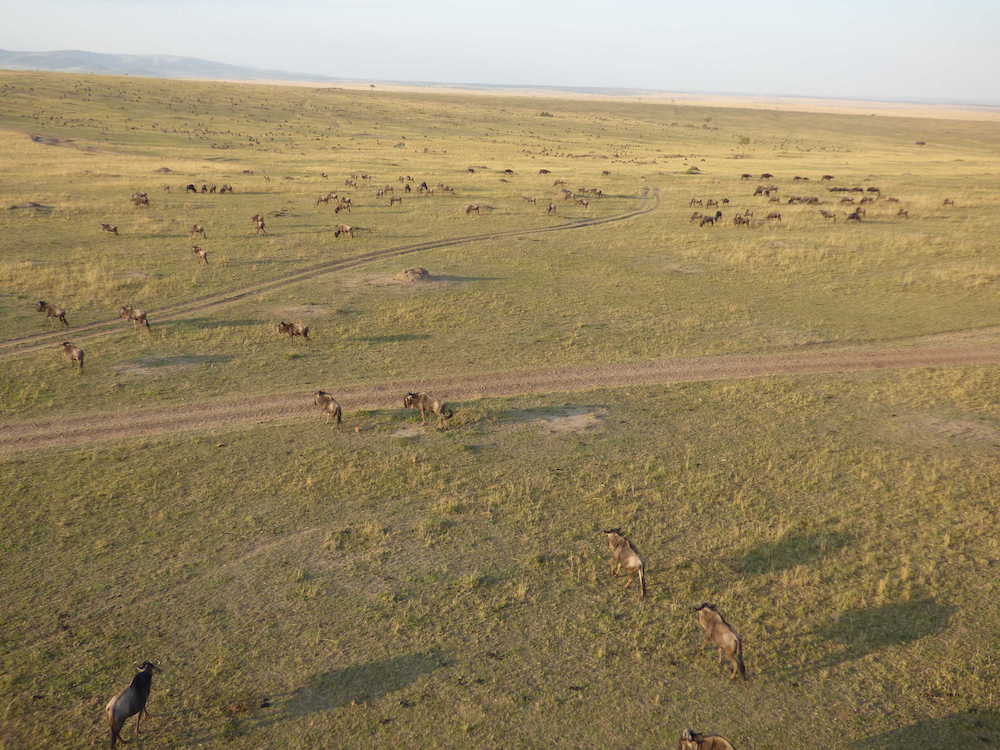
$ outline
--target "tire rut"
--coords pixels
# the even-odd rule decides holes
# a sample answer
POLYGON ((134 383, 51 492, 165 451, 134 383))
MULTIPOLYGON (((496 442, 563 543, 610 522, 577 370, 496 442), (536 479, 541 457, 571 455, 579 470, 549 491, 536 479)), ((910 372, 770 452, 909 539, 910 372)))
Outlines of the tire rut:
MULTIPOLYGON (((889 346, 875 344, 794 351, 761 355, 731 355, 669 359, 588 367, 568 367, 349 385, 338 389, 335 395, 349 412, 400 407, 400 395, 412 389, 432 391, 453 402, 541 393, 566 392, 699 381, 732 380, 787 375, 805 375, 935 367, 1000 366, 1000 327, 925 337, 889 346)), ((305 391, 168 406, 134 412, 93 414, 38 421, 11 422, 0 425, 0 455, 39 449, 65 447, 126 438, 132 439, 190 431, 216 431, 248 424, 321 417, 305 391)))

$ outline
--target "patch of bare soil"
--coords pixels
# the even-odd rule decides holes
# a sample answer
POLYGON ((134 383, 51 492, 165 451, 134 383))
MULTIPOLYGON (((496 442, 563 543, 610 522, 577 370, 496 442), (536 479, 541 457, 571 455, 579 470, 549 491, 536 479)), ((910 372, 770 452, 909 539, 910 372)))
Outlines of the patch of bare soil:
POLYGON ((428 270, 422 267, 412 267, 404 270, 394 275, 393 279, 400 282, 407 283, 412 283, 425 282, 430 280, 431 276, 428 270))
POLYGON ((501 423, 534 424, 541 426, 543 430, 554 434, 580 432, 601 426, 607 411, 603 408, 567 406, 516 410, 511 410, 504 414, 501 423))
POLYGON ((413 439, 419 437, 424 434, 424 428, 419 425, 414 425, 401 428, 392 433, 392 437, 403 439, 413 439))
POLYGON ((960 443, 966 447, 1000 448, 1000 426, 986 419, 965 418, 924 413, 902 415, 896 422, 896 431, 900 437, 909 441, 936 447, 946 444, 960 443))

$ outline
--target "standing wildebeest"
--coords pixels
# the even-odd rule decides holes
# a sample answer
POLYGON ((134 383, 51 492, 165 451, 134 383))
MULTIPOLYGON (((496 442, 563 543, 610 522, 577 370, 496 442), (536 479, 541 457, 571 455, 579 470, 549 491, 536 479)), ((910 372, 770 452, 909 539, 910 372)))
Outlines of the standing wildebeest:
POLYGON ((186 192, 197 193, 197 189, 194 184, 189 184, 185 187, 186 192))
POLYGON ((849 221, 861 222, 862 218, 864 214, 862 209, 858 208, 853 212, 847 215, 846 220, 849 221))
POLYGON ((353 233, 354 229, 352 226, 345 224, 339 224, 335 230, 335 237, 338 237, 344 234, 352 238, 355 237, 353 233))
POLYGON ((469 204, 465 206, 464 211, 466 215, 473 213, 480 215, 480 204, 469 204))
POLYGON ((546 169, 542 168, 544 169, 539 169, 538 174, 542 175, 546 175, 551 173, 550 170, 546 169))
POLYGON ((897 213, 897 217, 904 218, 909 218, 909 215, 907 210, 902 208, 901 207, 897 213))
POLYGON ((761 180, 766 180, 773 179, 774 175, 770 173, 763 173, 759 176, 761 180))
POLYGON ((714 216, 703 216, 698 226, 702 227, 708 225, 715 226, 716 222, 721 221, 723 215, 722 212, 717 210, 714 216))
POLYGON ((821 209, 820 208, 819 212, 824 218, 828 219, 832 219, 835 224, 837 220, 836 214, 830 211, 821 209))
POLYGON ((315 205, 318 207, 321 203, 325 204, 329 204, 330 200, 337 198, 337 194, 333 192, 329 192, 317 198, 315 205))
POLYGON ((945 206, 954 206, 954 200, 950 198, 945 198, 943 201, 942 205, 945 206))
POLYGON ((722 736, 713 734, 703 734, 687 728, 681 737, 678 746, 678 750, 735 750, 732 744, 722 736))
POLYGON ((395 204, 402 204, 402 197, 398 197, 390 196, 388 206, 391 207, 395 204))
POLYGON ((109 701, 105 709, 111 732, 111 747, 115 748, 118 740, 125 742, 120 736, 124 723, 129 717, 137 714, 136 728, 135 735, 139 737, 141 719, 144 713, 148 716, 146 708, 151 688, 153 671, 162 671, 151 662, 145 661, 137 667, 139 671, 132 680, 130 685, 115 696, 109 701))
POLYGON ((547 209, 547 215, 554 215, 557 211, 557 206, 554 202, 549 202, 547 209))
POLYGON ((741 176, 741 180, 749 180, 753 179, 753 175, 748 173, 743 173, 741 176))
POLYGON ((262 215, 257 215, 255 222, 256 235, 267 234, 265 221, 262 215))
POLYGON ((119 318, 132 321, 134 329, 144 325, 148 330, 150 326, 148 319, 147 314, 144 310, 137 309, 130 305, 125 305, 120 308, 119 314, 119 318))
POLYGON ((522 196, 522 199, 529 203, 534 205, 537 202, 535 197, 527 196, 522 196))
POLYGON ((693 212, 690 217, 689 222, 693 223, 701 220, 705 216, 700 212, 693 212))
POLYGON ((752 227, 751 226, 751 218, 747 216, 743 215, 736 215, 733 219, 733 223, 735 226, 744 225, 748 228, 752 227))
POLYGON ((150 207, 150 201, 148 193, 142 192, 137 193, 132 193, 131 200, 136 207, 150 207))
POLYGON ((203 261, 207 266, 208 262, 207 257, 208 254, 206 250, 197 245, 192 245, 192 253, 198 257, 200 261, 203 261))
POLYGON ((404 408, 410 408, 419 409, 422 424, 426 424, 426 413, 430 412, 438 416, 437 427, 440 428, 444 425, 445 420, 452 418, 453 412, 445 403, 433 398, 425 393, 408 392, 404 397, 403 402, 404 408))
POLYGON ((769 221, 776 221, 780 223, 782 221, 782 217, 780 212, 770 212, 765 218, 769 221))
POLYGON ((576 204, 581 206, 585 208, 589 208, 590 203, 588 199, 580 198, 576 200, 576 204))
POLYGON ((119 234, 117 225, 113 225, 106 223, 101 223, 101 227, 102 231, 115 234, 116 236, 119 234))
POLYGON ((302 322, 289 323, 282 321, 278 324, 278 332, 286 334, 290 337, 301 336, 308 341, 309 335, 309 326, 304 326, 302 322))
POLYGON ((732 662, 733 667, 730 679, 736 679, 737 675, 742 675, 746 680, 746 671, 743 656, 743 643, 741 638, 723 618, 714 604, 704 602, 695 608, 699 623, 705 632, 705 645, 712 645, 719 649, 719 664, 723 663, 724 656, 732 662))
POLYGON ((79 366, 79 372, 82 373, 84 365, 84 351, 80 348, 68 341, 64 341, 60 345, 64 353, 71 363, 73 362, 77 362, 79 366))
POLYGON ((824 181, 830 181, 835 179, 834 175, 826 174, 822 175, 821 179, 824 181))
POLYGON ((57 306, 51 304, 44 301, 38 301, 36 305, 36 311, 46 313, 46 318, 56 318, 63 323, 64 327, 68 327, 68 323, 66 319, 66 310, 57 306))
POLYGON ((328 419, 334 419, 339 428, 342 422, 342 408, 332 395, 322 390, 318 390, 313 393, 314 399, 314 404, 321 407, 324 412, 328 415, 328 419))
POLYGON ((636 547, 624 534, 619 527, 603 531, 607 536, 609 548, 612 554, 611 562, 613 575, 618 577, 624 567, 628 579, 625 588, 630 587, 634 577, 637 576, 640 584, 640 598, 644 598, 646 594, 646 581, 644 569, 644 563, 640 556, 636 547))
POLYGON ((702 199, 691 198, 689 201, 689 207, 700 206, 705 205, 702 199))
POLYGON ((199 224, 193 224, 190 231, 190 236, 193 237, 199 235, 204 239, 207 239, 207 235, 203 226, 199 224))

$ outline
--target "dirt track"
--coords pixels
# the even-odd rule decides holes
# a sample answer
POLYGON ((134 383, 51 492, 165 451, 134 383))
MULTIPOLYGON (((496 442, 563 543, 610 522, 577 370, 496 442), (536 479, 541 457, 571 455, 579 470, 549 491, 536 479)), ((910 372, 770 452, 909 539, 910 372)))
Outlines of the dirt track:
MULTIPOLYGON (((480 234, 393 247, 306 267, 284 276, 264 282, 198 298, 163 308, 146 310, 153 324, 174 320, 194 313, 236 302, 248 297, 322 275, 359 266, 376 261, 441 248, 481 241, 550 232, 572 230, 626 220, 651 212, 658 207, 658 199, 654 198, 652 205, 616 215, 579 220, 552 226, 480 234)), ((0 358, 51 348, 54 342, 71 339, 75 342, 122 332, 123 321, 116 318, 57 330, 26 335, 0 342, 0 358)))
MULTIPOLYGON (((681 358, 583 368, 556 368, 341 387, 335 394, 347 412, 379 408, 401 408, 401 395, 410 389, 426 390, 453 402, 534 393, 583 391, 604 388, 695 381, 744 379, 777 375, 793 375, 934 367, 1000 365, 1000 328, 944 334, 893 343, 804 350, 774 354, 681 358)), ((306 391, 230 400, 179 405, 132 412, 96 414, 0 425, 0 454, 189 431, 219 430, 241 425, 303 418, 322 419, 306 391)))

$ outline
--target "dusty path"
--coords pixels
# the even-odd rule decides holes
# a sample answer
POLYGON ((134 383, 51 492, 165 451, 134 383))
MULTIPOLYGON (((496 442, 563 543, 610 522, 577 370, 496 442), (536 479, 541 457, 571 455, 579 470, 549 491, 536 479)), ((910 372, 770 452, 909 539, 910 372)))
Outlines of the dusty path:
MULTIPOLYGON (((348 413, 348 425, 352 422, 350 412, 380 408, 401 408, 401 397, 407 390, 426 390, 453 402, 534 393, 583 391, 604 388, 682 382, 756 378, 768 376, 868 371, 890 369, 1000 365, 1000 327, 973 331, 945 334, 892 343, 803 350, 773 354, 680 358, 582 368, 570 367, 358 385, 337 388, 335 395, 348 413)), ((247 424, 306 418, 316 421, 322 419, 306 391, 172 406, 139 411, 85 415, 53 420, 0 423, 0 454, 178 432, 220 430, 247 424)))
MULTIPOLYGON (((338 260, 316 264, 272 280, 190 300, 179 304, 147 311, 153 324, 174 320, 201 311, 233 303, 254 295, 307 280, 320 275, 352 268, 376 261, 447 247, 481 241, 577 229, 627 220, 651 212, 659 206, 655 196, 651 205, 611 216, 579 220, 552 226, 487 233, 440 240, 434 240, 378 250, 338 260)), ((47 349, 64 340, 79 341, 121 332, 126 324, 117 318, 46 332, 42 332, 0 341, 0 358, 47 349)))

